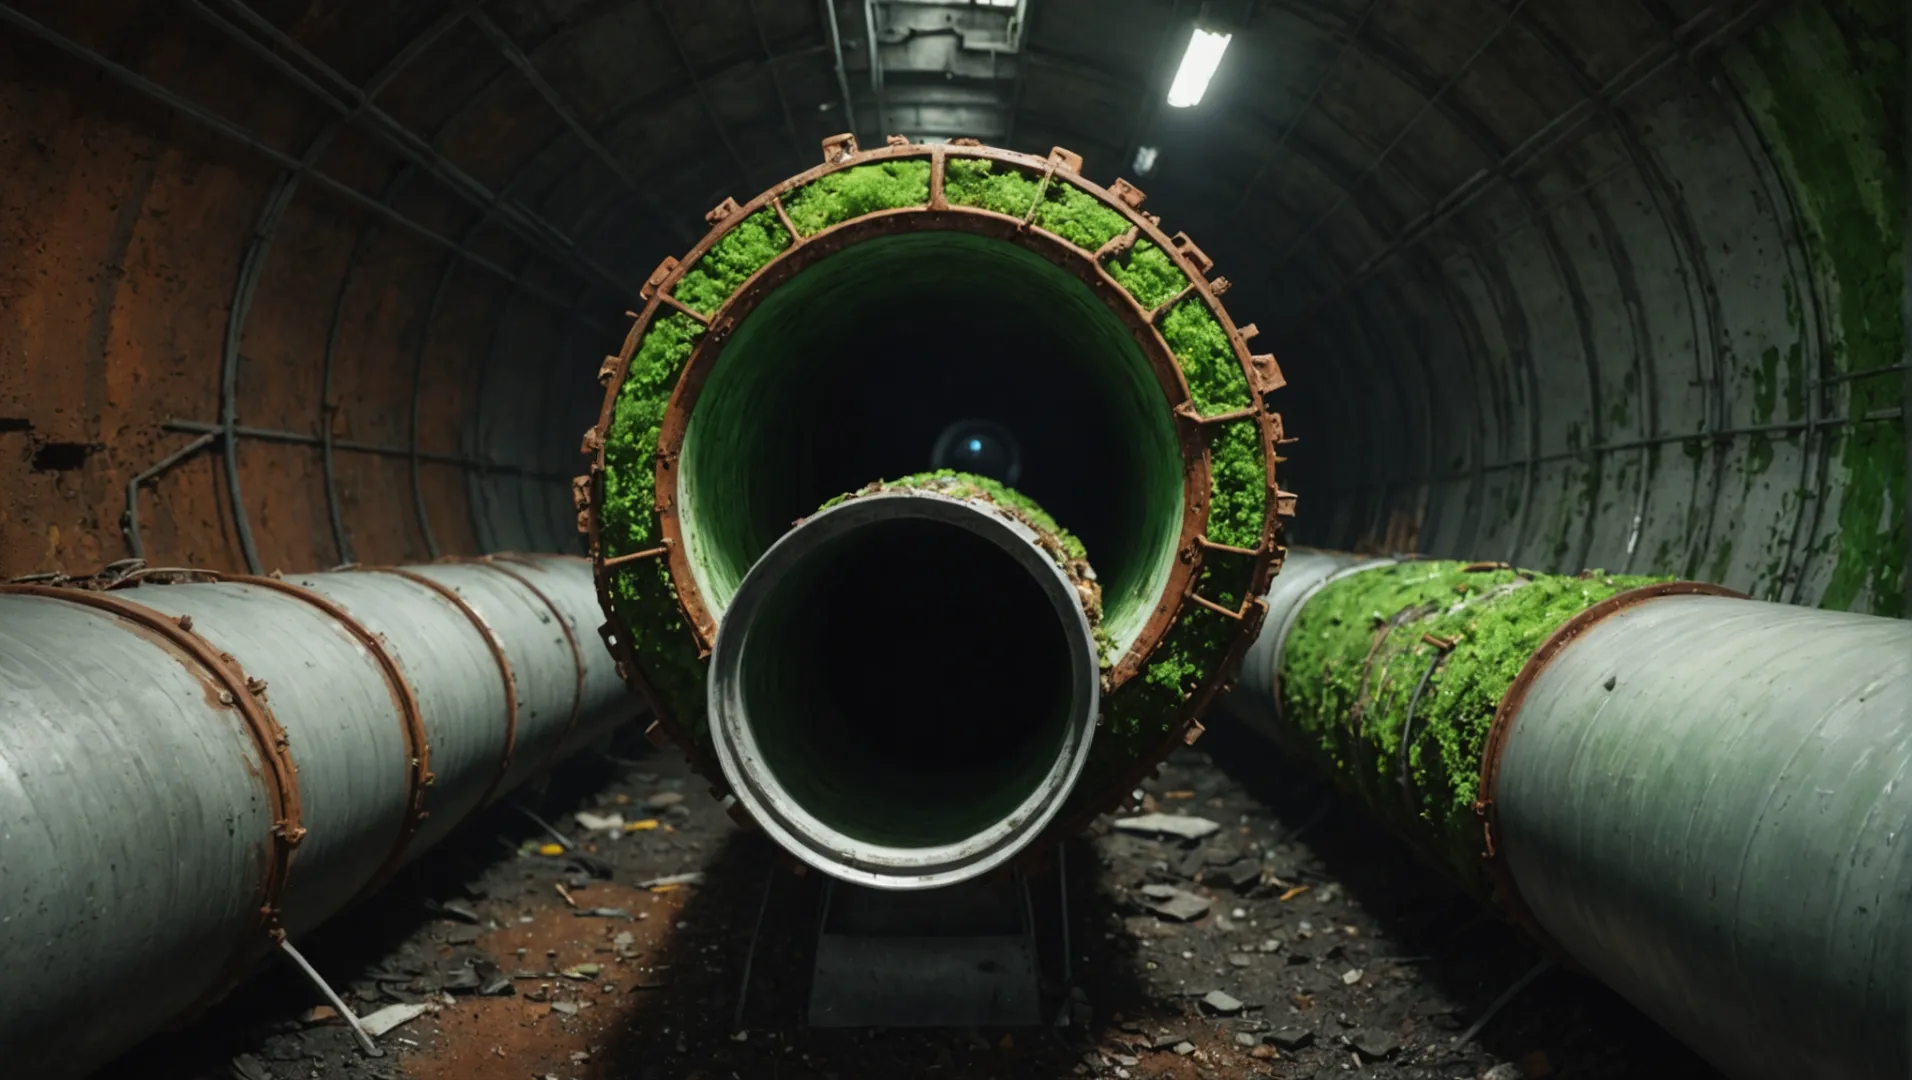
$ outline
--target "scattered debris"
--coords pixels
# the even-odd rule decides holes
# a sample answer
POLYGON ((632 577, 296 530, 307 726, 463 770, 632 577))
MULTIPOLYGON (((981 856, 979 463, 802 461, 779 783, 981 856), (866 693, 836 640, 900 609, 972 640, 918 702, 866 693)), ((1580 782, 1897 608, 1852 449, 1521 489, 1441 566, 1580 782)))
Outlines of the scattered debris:
POLYGON ((549 1005, 552 1012, 566 1016, 576 1016, 580 1010, 580 1005, 569 1002, 554 1002, 549 1005))
POLYGON ((1189 841, 1199 841, 1219 831, 1222 827, 1219 823, 1198 817, 1152 813, 1114 821, 1112 826, 1119 831, 1140 835, 1170 836, 1189 841))
POLYGON ((360 1018, 360 1025, 367 1034, 375 1038, 379 1037, 413 1020, 429 1011, 433 1006, 421 1004, 396 1004, 387 1006, 360 1018))
POLYGON ((541 845, 536 849, 538 853, 543 856, 552 857, 564 855, 568 849, 556 843, 547 843, 541 845))
POLYGON ((1219 1015, 1227 1016, 1239 1013, 1244 1007, 1244 1003, 1223 991, 1219 990, 1214 990, 1207 993, 1201 1000, 1204 1007, 1219 1015))
POLYGON ((1293 1026, 1287 1026, 1276 1029, 1264 1036, 1266 1041, 1284 1050, 1295 1051, 1309 1046, 1314 1040, 1314 1033, 1309 1029, 1293 1026))
POLYGON ((461 900, 453 899, 436 904, 437 913, 457 920, 476 925, 482 922, 481 918, 476 910, 469 904, 461 900))
POLYGON ((596 907, 587 909, 581 908, 573 911, 574 917, 583 918, 605 918, 631 920, 635 917, 629 909, 616 907, 596 907))
POLYGON ((1364 973, 1362 969, 1356 968, 1352 968, 1342 974, 1341 980, 1345 985, 1352 986, 1358 984, 1363 977, 1364 973))
POLYGON ((623 832, 630 833, 655 830, 659 827, 659 823, 654 817, 625 823, 623 827, 623 832))
POLYGON ((1395 1053, 1400 1047, 1400 1040, 1390 1033, 1376 1029, 1366 1029, 1355 1037, 1351 1044, 1358 1053, 1370 1060, 1383 1060, 1395 1053))
POLYGON ((1223 877, 1238 891, 1247 891, 1262 883, 1263 867, 1260 860, 1245 856, 1226 866, 1221 872, 1223 877))
POLYGON ((680 793, 667 791, 656 794, 648 798, 645 803, 646 807, 653 810, 663 810, 683 802, 685 797, 680 793))
POLYGON ((1298 885, 1289 888, 1280 895, 1279 902, 1287 902, 1307 893, 1312 890, 1312 886, 1306 885, 1298 885))
POLYGON ((588 981, 596 978, 601 973, 601 966, 595 963, 583 963, 564 969, 560 973, 563 977, 579 981, 588 981))
POLYGON ((514 807, 553 838, 562 850, 569 850, 575 846, 571 840, 555 828, 547 821, 526 807, 520 802, 513 802, 514 807))
POLYGON ((309 1008, 299 1015, 299 1020, 302 1024, 309 1025, 327 1024, 341 1019, 340 1013, 334 1008, 328 1005, 320 1005, 309 1008))
POLYGON ((646 889, 655 890, 665 887, 672 887, 684 885, 702 885, 705 880, 705 874, 701 871, 694 871, 650 879, 637 883, 637 887, 646 889))
POLYGON ((579 826, 590 832, 613 831, 620 831, 626 826, 621 814, 600 815, 585 811, 578 811, 572 816, 579 826))
POLYGON ((1142 905, 1160 916, 1180 922, 1193 922, 1207 915, 1212 907, 1212 900, 1166 885, 1145 885, 1139 890, 1142 905))

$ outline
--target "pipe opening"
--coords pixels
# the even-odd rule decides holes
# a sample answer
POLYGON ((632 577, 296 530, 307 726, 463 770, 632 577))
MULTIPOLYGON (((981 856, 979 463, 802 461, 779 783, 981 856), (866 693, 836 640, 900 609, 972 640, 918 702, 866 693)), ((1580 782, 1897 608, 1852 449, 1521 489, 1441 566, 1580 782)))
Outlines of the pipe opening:
POLYGON ((707 606, 720 615, 751 565, 796 521, 836 494, 935 468, 939 453, 957 461, 944 436, 957 429, 972 433, 960 445, 975 458, 1015 455, 1015 484, 1084 542, 1101 577, 1105 628, 1118 654, 1137 637, 1170 573, 1183 510, 1183 462, 1171 411, 1144 354, 1121 319, 1084 282, 1033 252, 1000 240, 957 231, 929 231, 870 238, 817 261, 769 293, 738 325, 702 389, 685 435, 679 471, 678 508, 688 555, 707 606))
POLYGON ((1098 705, 1096 650, 1072 587, 1017 523, 939 495, 861 497, 818 515, 784 539, 747 578, 720 630, 711 675, 712 717, 722 760, 733 787, 763 822, 796 835, 792 850, 835 864, 893 875, 959 873, 942 885, 995 865, 1033 838, 1066 796, 1085 754, 1098 705))

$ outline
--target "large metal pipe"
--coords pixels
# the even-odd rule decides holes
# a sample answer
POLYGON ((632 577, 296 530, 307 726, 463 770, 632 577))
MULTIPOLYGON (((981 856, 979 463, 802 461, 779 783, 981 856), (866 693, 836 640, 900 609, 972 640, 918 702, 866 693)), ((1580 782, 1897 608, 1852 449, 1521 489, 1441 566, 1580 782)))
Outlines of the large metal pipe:
POLYGON ((1733 1077, 1903 1080, 1912 1065, 1912 784, 1912 623, 1745 600, 1690 583, 1534 576, 1483 564, 1361 562, 1344 556, 1293 553, 1283 574, 1329 582, 1319 587, 1274 590, 1264 633, 1226 709, 1328 771, 1355 797, 1464 883, 1491 896, 1548 951, 1607 983, 1733 1077))
POLYGON ((588 565, 577 558, 502 556, 425 566, 264 578, 170 573, 80 583, 0 585, 0 1056, 23 1077, 82 1075, 162 1025, 217 999, 245 976, 279 937, 302 935, 372 888, 495 796, 636 712, 592 633, 595 599, 588 565), (200 581, 160 585, 162 576, 200 581))
POLYGON ((1059 147, 1043 158, 974 144, 916 145, 896 136, 867 151, 849 133, 824 141, 824 163, 741 202, 727 199, 707 215, 713 229, 691 252, 658 265, 622 351, 604 362, 605 404, 583 442, 592 464, 574 487, 581 528, 588 533, 614 656, 652 701, 661 730, 724 792, 733 785, 717 759, 708 667, 745 575, 800 520, 833 495, 886 478, 954 468, 1012 485, 1081 539, 1101 578, 1102 724, 1077 782, 1049 829, 1059 835, 1116 806, 1168 751, 1183 742, 1261 615, 1257 600, 1282 558, 1280 519, 1293 505, 1273 484, 1283 432, 1270 395, 1284 384, 1274 358, 1249 351, 1255 328, 1233 322, 1220 300, 1228 285, 1198 246, 1141 211, 1144 194, 1121 179, 1105 189, 1081 175, 1081 157, 1059 147))
POLYGON ((736 797, 773 838, 799 858, 841 879, 877 888, 908 889, 950 885, 991 871, 1025 849, 1059 813, 1086 764, 1100 706, 1098 647, 1090 618, 1097 613, 1093 585, 1057 555, 1055 542, 1002 507, 931 491, 889 490, 854 497, 814 515, 775 543, 739 585, 717 637, 710 675, 711 724, 719 763, 736 797))

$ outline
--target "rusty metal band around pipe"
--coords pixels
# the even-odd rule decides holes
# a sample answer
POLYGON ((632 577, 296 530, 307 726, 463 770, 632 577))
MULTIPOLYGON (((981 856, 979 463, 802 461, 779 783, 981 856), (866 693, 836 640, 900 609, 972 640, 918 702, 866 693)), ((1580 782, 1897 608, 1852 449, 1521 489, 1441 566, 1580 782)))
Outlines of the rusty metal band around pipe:
MULTIPOLYGON (((273 822, 267 848, 269 853, 260 884, 257 908, 259 929, 274 938, 284 935, 278 920, 295 850, 304 835, 297 767, 291 758, 287 734, 263 702, 263 686, 247 676, 234 657, 217 652, 191 630, 191 618, 169 619, 148 608, 102 593, 64 587, 28 584, 0 586, 0 595, 26 595, 58 600, 104 611, 157 635, 182 652, 222 686, 220 703, 238 710, 266 768, 264 779, 273 822)), ((233 967, 241 969, 253 960, 243 947, 236 949, 233 967)))
POLYGON ((504 574, 519 582, 548 608, 559 627, 573 655, 575 674, 573 704, 562 736, 557 743, 558 753, 575 732, 582 711, 586 679, 586 668, 576 635, 562 611, 547 593, 536 585, 527 575, 509 568, 505 563, 512 562, 535 567, 535 562, 507 555, 488 555, 473 559, 461 559, 460 561, 485 566, 504 574))
POLYGON ((591 568, 581 559, 528 559, 482 570, 430 565, 375 572, 297 575, 294 581, 161 569, 62 585, 23 582, 0 587, 0 824, 7 861, 0 878, 0 937, 0 1048, 10 1069, 53 1080, 93 1069, 156 1029, 209 1006, 246 976, 277 940, 303 935, 359 897, 502 790, 638 712, 601 650, 580 650, 577 626, 595 610, 591 568))
POLYGON ((403 819, 384 864, 365 887, 367 895, 381 886, 402 863, 410 843, 427 816, 426 792, 435 780, 430 768, 430 744, 414 690, 380 637, 343 608, 314 591, 278 578, 247 575, 226 575, 222 580, 273 590, 305 602, 329 616, 364 646, 386 679, 400 715, 408 755, 406 804, 409 809, 403 819))
POLYGON ((1746 599, 1744 594, 1703 582, 1670 581, 1622 592, 1586 608, 1555 629, 1529 657, 1501 699, 1483 746, 1478 798, 1473 809, 1482 818, 1483 841, 1482 860, 1494 884, 1494 900, 1506 916, 1555 961, 1577 970, 1581 966, 1536 919, 1505 859, 1500 854, 1500 828, 1497 792, 1507 739, 1532 686, 1557 656, 1595 625, 1617 613, 1659 597, 1706 595, 1746 599))
MULTIPOLYGON (((1270 649, 1257 644, 1229 712, 1335 775, 1420 851, 1493 900, 1547 952, 1607 984, 1731 1076, 1751 1080, 1820 1076, 1842 1080, 1902 1080, 1912 1062, 1912 984, 1904 966, 1912 933, 1912 862, 1903 841, 1912 823, 1912 623, 1757 601, 1699 582, 1659 582, 1629 589, 1617 580, 1534 575, 1502 597, 1544 587, 1533 605, 1495 609, 1496 587, 1473 592, 1478 605, 1439 597, 1451 575, 1510 568, 1497 564, 1349 568, 1350 557, 1294 552, 1271 594, 1267 634, 1293 633, 1270 649), (1459 648, 1473 651, 1471 671, 1450 689, 1448 728, 1472 785, 1472 820, 1458 799, 1393 806, 1371 777, 1321 749, 1405 753, 1413 706, 1398 685, 1392 698, 1365 681, 1351 699, 1348 682, 1374 663, 1368 614, 1409 616, 1388 654, 1439 658, 1459 648), (1419 623, 1446 618, 1481 621, 1479 641, 1433 640, 1419 623), (1347 729, 1351 708, 1387 708, 1398 724, 1347 729), (1480 683, 1481 665, 1516 660, 1513 679, 1480 683), (1242 702, 1243 695, 1284 698, 1285 716, 1271 702, 1242 702), (1345 582, 1329 591, 1306 579, 1337 576, 1345 582), (1344 578, 1375 571, 1365 586, 1344 578)), ((1428 772, 1465 798, 1470 785, 1428 772)))
POLYGON ((516 746, 519 705, 516 676, 497 633, 465 598, 452 588, 414 571, 393 567, 353 567, 354 572, 391 574, 428 588, 450 602, 479 632, 499 669, 505 693, 504 746, 495 773, 478 802, 479 807, 488 804, 498 791, 511 767, 516 746))

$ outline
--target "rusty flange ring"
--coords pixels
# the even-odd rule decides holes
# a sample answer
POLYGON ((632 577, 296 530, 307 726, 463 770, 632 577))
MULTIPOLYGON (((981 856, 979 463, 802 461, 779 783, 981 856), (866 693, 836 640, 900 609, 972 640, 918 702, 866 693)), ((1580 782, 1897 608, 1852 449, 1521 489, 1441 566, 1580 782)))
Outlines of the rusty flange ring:
MULTIPOLYGON (((259 944, 284 936, 279 917, 296 847, 304 835, 297 769, 291 757, 287 735, 255 687, 236 660, 218 650, 191 630, 191 617, 171 618, 141 604, 102 592, 79 588, 32 584, 0 585, 0 594, 30 595, 90 607, 124 620, 153 635, 197 665, 219 689, 218 703, 237 710, 260 756, 265 794, 273 819, 257 905, 259 944)), ((234 957, 209 1002, 244 974, 263 949, 236 942, 234 957)))
POLYGON ((1529 656, 1497 707, 1483 746, 1475 813, 1482 819, 1484 845, 1481 857, 1492 884, 1495 902, 1506 916, 1551 957, 1568 968, 1578 966, 1533 916, 1497 846, 1498 811, 1495 799, 1502 755, 1517 715, 1531 687, 1555 657, 1590 628, 1609 617, 1647 601, 1667 596, 1702 595, 1747 599, 1743 593, 1703 582, 1671 581, 1620 592, 1581 611, 1554 630, 1529 656))
POLYGON ((383 885, 400 866, 412 839, 428 815, 425 796, 435 779, 430 770, 430 744, 414 689, 379 635, 372 632, 347 611, 320 593, 277 578, 247 575, 225 575, 217 580, 263 588, 287 595, 312 606, 336 622, 368 651, 385 679, 401 718, 401 728, 408 754, 406 812, 392 846, 384 861, 359 894, 368 895, 383 885))
POLYGON ((424 587, 446 599, 478 630, 500 671, 505 697, 505 720, 504 747, 496 770, 475 807, 481 808, 489 802, 507 775, 512 764, 516 743, 518 711, 518 697, 515 673, 504 649, 494 630, 472 606, 455 590, 430 578, 412 571, 394 567, 353 567, 354 572, 393 574, 424 587))
POLYGON ((536 568, 534 562, 502 556, 485 555, 472 557, 457 557, 456 561, 471 565, 481 565, 510 577, 532 593, 547 608, 558 625, 573 655, 575 676, 573 701, 564 731, 553 747, 553 761, 574 731, 582 713, 587 670, 586 663, 575 633, 560 607, 527 576, 507 564, 511 562, 536 568))
MULTIPOLYGON (((927 228, 956 229, 988 236, 1031 250, 1085 282, 1129 329, 1154 372, 1166 405, 1176 415, 1184 463, 1184 514, 1170 580, 1131 647, 1115 664, 1109 685, 1119 687, 1139 672, 1188 608, 1205 606, 1243 623, 1230 657, 1243 649, 1262 611, 1250 601, 1231 611, 1193 594, 1208 552, 1220 550, 1252 560, 1245 596, 1258 596, 1278 569, 1282 553, 1280 518, 1293 513, 1293 497, 1276 487, 1277 446, 1287 441, 1266 395, 1284 383, 1275 359, 1249 352, 1254 326, 1237 327, 1219 300, 1227 280, 1208 278, 1213 262, 1183 234, 1167 236, 1154 216, 1139 212, 1144 194, 1122 179, 1106 189, 1080 176, 1080 157, 1058 147, 1046 158, 971 144, 913 145, 893 136, 886 147, 860 152, 851 136, 839 136, 824 142, 825 163, 779 184, 741 205, 729 199, 706 216, 715 227, 683 258, 665 260, 643 290, 646 302, 618 354, 607 358, 599 373, 607 388, 597 423, 583 439, 591 470, 573 483, 580 528, 589 538, 601 605, 609 621, 601 630, 624 676, 643 692, 663 726, 713 781, 721 775, 685 732, 646 674, 619 623, 610 589, 612 574, 642 559, 666 559, 680 611, 703 658, 715 636, 715 622, 691 571, 675 506, 677 457, 693 406, 730 333, 767 293, 828 253, 881 234, 927 228), (604 499, 605 441, 633 357, 660 311, 681 314, 704 327, 667 403, 655 458, 658 543, 644 550, 606 559, 598 515, 604 499), (794 227, 782 204, 783 197, 835 171, 896 159, 925 159, 930 164, 928 202, 850 218, 806 237, 794 227), (1262 532, 1254 548, 1228 548, 1205 539, 1209 500, 1206 428, 1251 419, 1260 427, 1266 498, 1262 532), (1188 299, 1198 299, 1224 330, 1250 389, 1250 408, 1208 418, 1196 414, 1182 370, 1156 325, 1166 311, 1188 299), (775 214, 791 244, 761 267, 709 316, 692 310, 672 295, 677 283, 732 227, 765 209, 775 214), (1041 179, 1031 211, 1020 219, 984 209, 950 204, 944 193, 945 165, 951 158, 988 159, 1041 179), (1065 182, 1123 216, 1130 227, 1092 253, 1032 223, 1035 208, 1054 182, 1065 182), (1188 287, 1165 303, 1146 309, 1101 265, 1143 239, 1160 249, 1186 278, 1188 287)), ((1219 674, 1185 701, 1161 749, 1172 747, 1218 687, 1219 674)))

